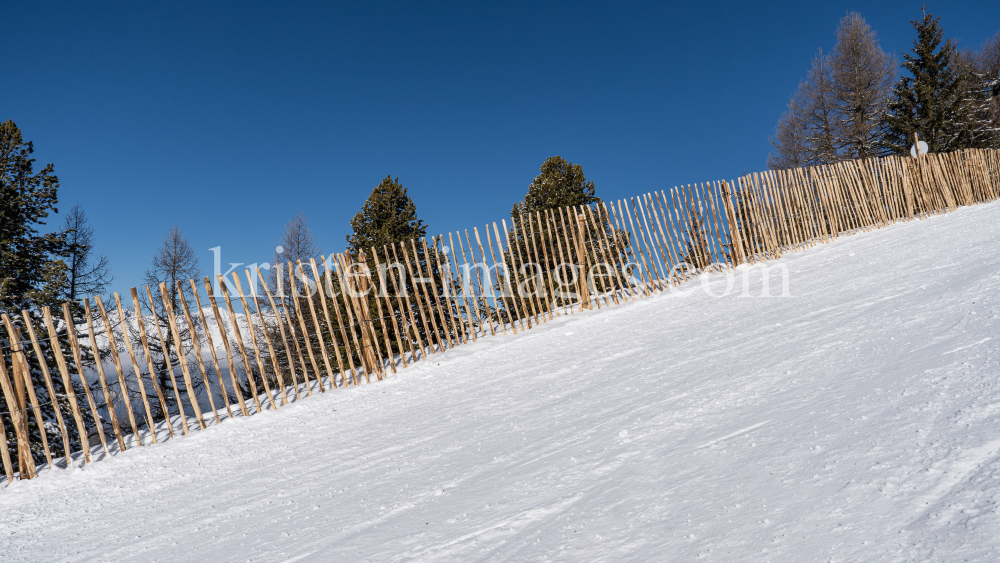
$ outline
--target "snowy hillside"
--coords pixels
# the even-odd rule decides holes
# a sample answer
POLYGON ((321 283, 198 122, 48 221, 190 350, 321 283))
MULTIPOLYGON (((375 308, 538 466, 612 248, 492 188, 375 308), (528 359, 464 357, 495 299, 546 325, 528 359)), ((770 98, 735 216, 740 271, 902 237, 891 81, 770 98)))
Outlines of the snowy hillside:
MULTIPOLYGON (((0 493, 0 551, 5 561, 181 561, 366 561, 715 560, 719 561, 1000 560, 1000 334, 1000 205, 991 203, 840 240, 782 258, 790 273, 790 297, 760 297, 760 276, 753 277, 749 293, 714 298, 688 283, 689 296, 657 295, 628 305, 563 317, 518 336, 498 336, 460 347, 375 384, 330 392, 260 416, 228 420, 211 431, 124 453, 81 470, 44 472, 36 481, 14 482, 0 493)), ((720 294, 726 278, 715 275, 712 288, 720 294)))

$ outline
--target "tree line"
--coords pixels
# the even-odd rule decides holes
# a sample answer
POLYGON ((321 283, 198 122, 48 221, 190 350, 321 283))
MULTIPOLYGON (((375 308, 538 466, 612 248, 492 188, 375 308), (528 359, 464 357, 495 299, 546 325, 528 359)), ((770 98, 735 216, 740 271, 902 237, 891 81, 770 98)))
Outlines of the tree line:
MULTIPOLYGON (((59 180, 51 163, 35 172, 32 143, 25 140, 16 124, 9 120, 0 126, 0 307, 13 324, 0 330, 0 342, 8 373, 13 373, 10 334, 27 346, 30 331, 46 334, 47 319, 54 318, 55 339, 40 339, 41 354, 51 366, 56 362, 52 345, 65 346, 68 325, 82 343, 82 366, 90 371, 128 349, 148 348, 155 385, 144 390, 115 387, 103 389, 93 377, 79 373, 73 385, 88 381, 101 421, 85 413, 85 426, 109 431, 113 410, 145 393, 155 421, 182 412, 175 373, 180 355, 191 357, 210 329, 203 307, 213 302, 195 301, 190 282, 203 278, 197 252, 179 227, 171 227, 153 256, 143 278, 150 291, 139 289, 134 308, 126 295, 124 309, 110 293, 100 300, 114 280, 108 258, 95 250, 94 231, 82 206, 73 206, 53 230, 46 226, 58 212, 59 180), (147 337, 140 348, 139 318, 144 323, 147 337), (168 322, 167 310, 173 311, 181 321, 175 325, 168 322)), ((351 221, 352 232, 346 238, 347 255, 375 271, 379 265, 376 253, 392 249, 391 259, 413 269, 382 289, 392 296, 417 293, 414 279, 432 280, 437 290, 420 289, 428 303, 444 302, 453 282, 441 267, 443 242, 432 238, 430 245, 413 242, 426 237, 429 226, 418 217, 416 204, 398 178, 387 176, 374 186, 364 204, 351 221)), ((284 314, 290 327, 305 326, 314 296, 303 287, 301 266, 315 259, 325 268, 343 268, 346 264, 329 264, 308 225, 306 213, 299 213, 285 225, 267 273, 261 276, 261 284, 277 299, 275 308, 263 299, 250 299, 256 314, 273 320, 284 314)), ((593 182, 586 179, 581 166, 556 155, 545 160, 522 200, 514 205, 512 217, 566 206, 599 203, 593 182)), ((84 389, 66 390, 60 380, 53 380, 54 397, 45 388, 44 365, 31 365, 29 375, 38 390, 44 425, 28 420, 33 444, 53 432, 50 422, 71 417, 67 395, 85 396, 84 389)), ((316 347, 319 333, 340 331, 341 336, 360 320, 345 318, 326 319, 287 337, 316 347)), ((418 338, 430 342, 453 321, 451 307, 441 316, 417 317, 413 319, 418 338)), ((510 301, 494 301, 469 314, 503 323, 526 314, 510 301)), ((383 324, 371 323, 374 342, 385 344, 388 354, 402 354, 409 343, 390 338, 383 324)), ((262 373, 248 373, 244 367, 233 380, 243 396, 254 396, 262 373)), ((408 311, 393 304, 387 312, 373 295, 368 298, 371 317, 391 318, 398 323, 408 311)), ((372 372, 369 359, 343 346, 330 352, 346 365, 365 366, 364 373, 372 372)), ((267 338, 279 341, 280 322, 264 327, 273 333, 256 335, 263 347, 267 338)), ((9 444, 16 442, 9 412, 0 409, 9 444)), ((73 436, 71 450, 95 443, 97 436, 73 436)), ((287 358, 287 345, 275 354, 283 369, 302 358, 287 358)), ((336 277, 329 288, 331 296, 343 295, 345 289, 336 277)), ((213 394, 196 379, 194 394, 213 394)), ((217 367, 207 365, 208 376, 222 380, 217 367)), ((236 335, 223 330, 224 338, 231 341, 236 335)), ((513 261, 518 258, 508 254, 500 259, 513 261)), ((70 358, 73 351, 65 348, 63 355, 70 358)))
POLYGON ((911 22, 917 34, 911 52, 903 54, 901 63, 881 48, 876 33, 858 12, 851 12, 842 18, 837 29, 835 46, 830 53, 818 51, 806 76, 790 99, 785 113, 781 116, 770 140, 773 147, 767 163, 771 169, 785 169, 896 154, 908 155, 916 133, 932 153, 973 148, 1000 148, 1000 32, 983 43, 979 50, 959 50, 954 39, 945 39, 939 18, 925 10, 920 19, 911 22))

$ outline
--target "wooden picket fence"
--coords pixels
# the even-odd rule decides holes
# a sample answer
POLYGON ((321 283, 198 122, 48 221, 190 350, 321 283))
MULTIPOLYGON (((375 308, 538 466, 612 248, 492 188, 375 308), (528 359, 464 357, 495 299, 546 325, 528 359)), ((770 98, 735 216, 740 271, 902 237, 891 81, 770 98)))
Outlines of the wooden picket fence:
POLYGON ((1000 152, 992 150, 969 150, 910 158, 890 157, 744 175, 735 182, 720 181, 679 187, 615 202, 533 211, 480 228, 273 266, 271 284, 260 269, 209 279, 130 290, 130 304, 115 293, 111 304, 97 297, 63 305, 60 316, 47 309, 2 316, 5 344, 0 350, 0 430, 7 439, 0 452, 7 481, 33 478, 41 467, 65 468, 209 427, 229 418, 275 409, 311 395, 380 380, 402 368, 482 337, 524 331, 559 316, 643 298, 690 280, 699 274, 767 260, 848 234, 951 211, 1000 198, 1000 152))

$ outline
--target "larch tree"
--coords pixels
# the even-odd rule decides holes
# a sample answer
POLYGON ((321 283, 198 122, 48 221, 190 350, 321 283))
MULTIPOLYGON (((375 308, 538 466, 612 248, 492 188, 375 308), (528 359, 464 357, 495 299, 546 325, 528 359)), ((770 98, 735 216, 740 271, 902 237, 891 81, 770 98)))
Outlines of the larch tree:
POLYGON ((771 142, 774 149, 768 159, 768 164, 773 168, 788 168, 800 166, 832 163, 841 159, 838 147, 836 126, 838 121, 830 56, 820 50, 813 60, 805 81, 801 82, 789 103, 787 112, 780 118, 771 142))
POLYGON ((851 159, 876 157, 885 154, 881 141, 884 134, 884 114, 887 108, 895 73, 896 62, 893 57, 882 50, 875 32, 857 12, 850 12, 842 19, 837 31, 837 41, 830 58, 833 97, 837 111, 835 134, 837 145, 843 157, 851 159))
POLYGON ((308 272, 309 260, 313 258, 320 259, 322 252, 309 226, 305 211, 299 213, 287 222, 277 245, 269 274, 270 286, 276 293, 280 287, 282 293, 290 295, 289 281, 288 262, 292 262, 294 266, 301 260, 308 272))
MULTIPOLYGON (((186 286, 191 279, 198 280, 202 275, 197 254, 181 230, 175 225, 168 231, 145 274, 145 281, 153 297, 153 303, 146 304, 156 311, 164 341, 159 343, 155 329, 150 327, 147 320, 146 327, 151 350, 153 367, 157 374, 158 384, 163 391, 168 405, 172 404, 176 394, 170 376, 171 367, 178 366, 179 354, 187 354, 195 347, 191 330, 198 327, 188 327, 183 321, 183 312, 181 300, 187 298, 178 291, 178 282, 186 286), (160 290, 160 283, 166 284, 167 299, 177 319, 178 334, 183 350, 178 350, 175 344, 174 333, 169 323, 160 290)), ((152 405, 157 402, 154 390, 146 388, 152 405)), ((201 386, 201 378, 193 377, 192 381, 196 389, 201 386)), ((139 335, 131 334, 136 343, 139 335)))
POLYGON ((774 170, 833 163, 844 159, 867 158, 883 154, 884 117, 894 76, 895 60, 881 49, 876 34, 858 13, 852 11, 840 20, 835 47, 829 55, 821 51, 813 58, 810 70, 789 102, 787 111, 780 118, 771 142, 774 149, 768 158, 768 166, 774 170))
POLYGON ((108 257, 94 253, 93 229, 83 208, 78 204, 72 207, 66 215, 62 226, 65 242, 65 250, 64 255, 67 268, 68 285, 65 296, 67 301, 74 303, 83 298, 103 293, 114 279, 111 273, 108 257))

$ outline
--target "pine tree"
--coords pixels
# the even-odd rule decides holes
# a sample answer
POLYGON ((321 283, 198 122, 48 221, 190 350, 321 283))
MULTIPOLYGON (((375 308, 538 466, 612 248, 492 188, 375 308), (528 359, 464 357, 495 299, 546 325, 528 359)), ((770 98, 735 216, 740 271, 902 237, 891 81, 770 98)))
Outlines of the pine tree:
POLYGON ((361 210, 355 215, 351 222, 353 233, 347 236, 348 246, 352 254, 356 255, 363 250, 369 254, 372 247, 380 249, 385 245, 411 239, 418 239, 426 236, 427 226, 417 216, 415 204, 397 178, 386 176, 372 191, 361 210))
MULTIPOLYGON (((512 245, 502 253, 504 263, 519 276, 531 276, 534 282, 521 285, 539 296, 537 303, 545 311, 560 301, 555 297, 556 289, 552 284, 555 275, 570 277, 567 267, 586 263, 589 269, 600 263, 614 270, 620 270, 631 258, 628 234, 615 230, 602 206, 602 199, 597 196, 594 182, 587 180, 581 165, 572 163, 558 155, 547 158, 540 167, 540 174, 533 179, 523 200, 515 204, 511 212, 511 228, 507 233, 512 245), (576 256, 578 247, 574 240, 581 235, 579 214, 583 214, 586 227, 582 233, 583 245, 587 253, 586 257, 576 256), (542 248, 569 248, 569 256, 565 257, 570 264, 563 265, 557 253, 546 256, 542 248), (539 264, 532 266, 538 253, 539 264), (584 208, 590 206, 591 210, 588 214, 584 208)), ((502 300, 502 308, 492 313, 495 317, 507 321, 529 315, 518 297, 502 300)), ((598 290, 619 287, 621 278, 604 277, 607 271, 602 265, 596 273, 602 276, 594 285, 598 290)), ((494 291, 504 294, 517 285, 512 276, 510 280, 494 280, 494 291)), ((577 275, 588 275, 578 271, 577 275)))
POLYGON ((557 155, 546 159, 541 166, 539 175, 534 178, 524 199, 515 205, 512 211, 512 216, 542 210, 570 206, 590 205, 602 201, 595 194, 595 182, 587 180, 581 166, 568 161, 557 155))
MULTIPOLYGON (((382 313, 391 319, 387 323, 400 327, 406 312, 400 310, 395 297, 397 293, 387 276, 392 276, 400 292, 409 295, 422 291, 436 304, 441 303, 444 319, 432 307, 429 314, 434 316, 442 336, 451 331, 447 330, 453 314, 450 301, 445 298, 444 291, 453 290, 445 273, 437 264, 445 263, 448 257, 440 254, 433 238, 427 241, 428 252, 424 252, 423 243, 429 227, 417 216, 415 203, 401 183, 389 175, 374 187, 362 208, 351 221, 353 233, 347 236, 348 251, 356 262, 363 257, 372 276, 372 292, 368 297, 368 311, 375 313, 382 304, 390 309, 382 313), (405 265, 408 256, 413 271, 413 278, 434 279, 433 283, 420 282, 425 286, 419 289, 410 275, 398 276, 388 269, 384 277, 379 274, 372 250, 380 255, 379 263, 384 267, 398 258, 405 265), (376 303, 376 292, 382 292, 390 297, 387 303, 376 303), (390 257, 384 256, 388 246, 390 257), (378 285, 379 278, 385 286, 378 285), (436 295, 433 290, 434 286, 438 291, 436 295)), ((433 323, 424 324, 422 318, 415 318, 416 330, 426 342, 434 329, 433 323)), ((381 323, 372 323, 371 328, 377 342, 383 345, 385 341, 381 323)), ((390 338, 389 347, 393 354, 401 353, 395 340, 390 338)))
POLYGON ((0 306, 15 311, 46 305, 54 306, 58 303, 66 285, 65 265, 59 256, 63 249, 63 240, 59 233, 41 234, 38 230, 50 212, 56 212, 58 180, 51 163, 38 172, 33 174, 33 143, 24 141, 20 130, 12 120, 0 124, 0 306))
POLYGON ((957 51, 951 38, 942 43, 943 33, 938 19, 924 11, 922 19, 911 22, 918 33, 911 53, 904 53, 902 66, 909 72, 911 76, 902 76, 893 89, 893 98, 889 105, 886 119, 888 130, 885 141, 886 147, 895 154, 907 155, 914 140, 914 132, 928 144, 930 152, 941 152, 964 148, 969 142, 970 137, 967 126, 967 111, 961 96, 962 78, 952 64, 957 51))

